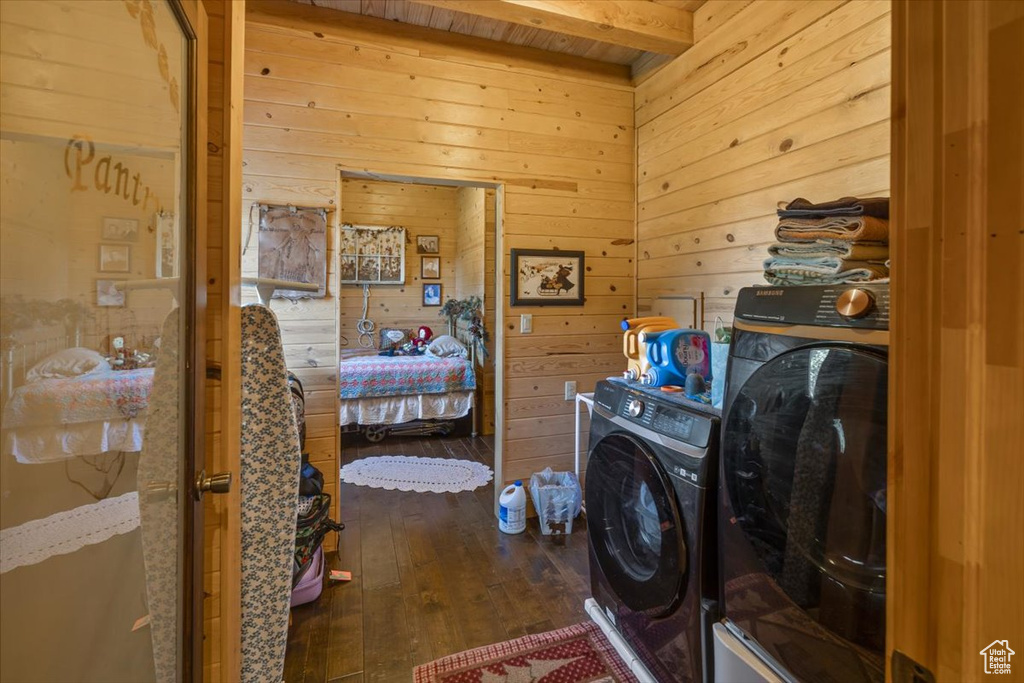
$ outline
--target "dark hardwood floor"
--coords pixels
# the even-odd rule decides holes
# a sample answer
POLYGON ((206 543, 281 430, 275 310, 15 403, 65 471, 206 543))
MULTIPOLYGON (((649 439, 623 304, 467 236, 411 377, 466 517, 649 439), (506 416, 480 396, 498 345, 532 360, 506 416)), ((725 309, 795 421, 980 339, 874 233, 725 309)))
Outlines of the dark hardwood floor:
MULTIPOLYGON (((411 681, 413 667, 456 652, 586 621, 583 602, 590 595, 585 520, 577 517, 570 536, 543 536, 532 518, 525 533, 511 536, 500 533, 492 510, 493 483, 472 492, 441 494, 389 491, 343 484, 341 490, 342 520, 345 524, 338 556, 330 555, 329 568, 351 570, 354 579, 347 583, 328 583, 319 601, 293 609, 285 669, 286 683, 311 682, 358 683, 411 681)), ((342 447, 343 464, 358 458, 386 454, 472 459, 493 466, 493 438, 390 438, 375 446, 356 439, 342 447)))

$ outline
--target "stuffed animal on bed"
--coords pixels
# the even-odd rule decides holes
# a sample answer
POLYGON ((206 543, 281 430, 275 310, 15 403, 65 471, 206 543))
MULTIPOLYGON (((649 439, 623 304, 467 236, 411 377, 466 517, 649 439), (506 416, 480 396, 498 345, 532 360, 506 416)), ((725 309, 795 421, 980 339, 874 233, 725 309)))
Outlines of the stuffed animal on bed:
POLYGON ((432 329, 426 326, 421 326, 418 330, 417 335, 413 338, 412 342, 419 353, 423 353, 428 345, 433 336, 432 329))

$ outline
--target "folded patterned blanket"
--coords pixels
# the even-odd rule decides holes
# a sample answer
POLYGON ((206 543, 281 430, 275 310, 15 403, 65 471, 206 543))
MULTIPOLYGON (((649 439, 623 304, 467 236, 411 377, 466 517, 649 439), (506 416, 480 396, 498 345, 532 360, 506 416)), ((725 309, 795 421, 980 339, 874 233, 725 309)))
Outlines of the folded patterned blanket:
POLYGON ((837 200, 815 204, 804 198, 798 198, 788 203, 779 201, 778 208, 778 217, 812 217, 835 216, 870 216, 878 218, 887 219, 889 214, 889 197, 865 198, 845 197, 837 200))
POLYGON ((888 221, 870 216, 849 217, 845 216, 830 216, 817 218, 802 218, 788 217, 780 219, 775 232, 776 238, 781 242, 813 242, 823 240, 854 242, 888 243, 888 221))
POLYGON ((764 262, 765 280, 774 285, 837 284, 872 281, 888 278, 890 272, 883 264, 869 261, 854 261, 837 258, 823 258, 807 260, 772 257, 764 262))
POLYGON ((833 240, 819 240, 811 242, 778 242, 768 247, 769 254, 774 257, 795 259, 838 258, 848 260, 859 260, 877 262, 887 260, 889 255, 888 245, 881 243, 852 242, 833 240))

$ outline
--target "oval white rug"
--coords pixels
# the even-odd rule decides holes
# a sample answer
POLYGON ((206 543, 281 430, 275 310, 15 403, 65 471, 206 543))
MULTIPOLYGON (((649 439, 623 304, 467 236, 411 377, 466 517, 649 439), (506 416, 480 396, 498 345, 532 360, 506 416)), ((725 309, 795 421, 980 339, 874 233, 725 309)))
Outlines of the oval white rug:
POLYGON ((357 460, 342 467, 340 473, 342 481, 357 485, 393 490, 442 493, 447 492, 454 493, 473 490, 488 483, 493 477, 492 469, 481 463, 465 460, 397 455, 384 455, 357 460))

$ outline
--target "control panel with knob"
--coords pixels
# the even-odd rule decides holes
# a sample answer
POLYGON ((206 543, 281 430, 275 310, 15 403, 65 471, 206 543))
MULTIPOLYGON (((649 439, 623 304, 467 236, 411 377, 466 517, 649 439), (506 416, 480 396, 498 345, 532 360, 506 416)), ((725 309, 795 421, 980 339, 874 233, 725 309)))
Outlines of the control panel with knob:
POLYGON ((840 316, 847 319, 858 319, 866 316, 875 308, 875 298, 873 293, 865 289, 855 287, 846 290, 841 293, 836 301, 835 307, 840 316))
POLYGON ((628 415, 633 418, 638 418, 643 414, 645 406, 641 400, 637 399, 631 399, 627 406, 628 415))

